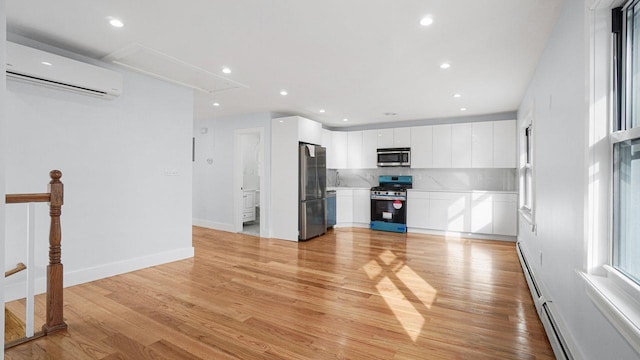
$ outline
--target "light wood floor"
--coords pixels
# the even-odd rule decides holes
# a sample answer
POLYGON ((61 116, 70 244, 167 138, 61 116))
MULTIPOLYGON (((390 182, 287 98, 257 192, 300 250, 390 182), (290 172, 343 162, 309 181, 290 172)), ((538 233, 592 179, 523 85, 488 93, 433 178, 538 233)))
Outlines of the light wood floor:
POLYGON ((195 258, 146 269, 65 289, 65 316, 69 330, 10 349, 5 354, 6 359, 361 359, 553 359, 553 354, 537 316, 516 255, 514 243, 491 241, 447 239, 435 236, 378 232, 356 229, 337 229, 322 237, 299 243, 263 239, 194 227, 195 258))

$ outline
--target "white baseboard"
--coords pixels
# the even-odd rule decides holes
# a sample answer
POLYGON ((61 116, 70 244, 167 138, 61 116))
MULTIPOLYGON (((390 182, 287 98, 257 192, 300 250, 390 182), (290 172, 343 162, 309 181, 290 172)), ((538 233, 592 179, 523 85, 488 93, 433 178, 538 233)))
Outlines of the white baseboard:
POLYGON ((334 228, 370 228, 370 224, 366 223, 339 223, 335 225, 334 224, 334 228))
POLYGON ((199 219, 194 218, 193 220, 192 218, 192 225, 211 229, 224 231, 229 232, 235 232, 234 225, 232 224, 226 223, 222 223, 199 219))
MULTIPOLYGON (((193 247, 188 247, 130 259, 109 263, 87 268, 64 272, 64 287, 72 286, 141 269, 193 257, 195 252, 193 247)), ((5 288, 5 302, 21 299, 25 297, 25 284, 23 280, 22 282, 7 284, 5 288)), ((35 294, 41 294, 46 292, 46 277, 39 277, 35 279, 35 294)))
POLYGON ((493 234, 484 234, 465 232, 458 232, 435 230, 424 229, 418 228, 407 228, 407 232, 412 233, 426 234, 433 235, 437 235, 446 237, 461 238, 466 238, 486 240, 495 240, 512 242, 516 242, 517 238, 514 236, 501 235, 493 234))

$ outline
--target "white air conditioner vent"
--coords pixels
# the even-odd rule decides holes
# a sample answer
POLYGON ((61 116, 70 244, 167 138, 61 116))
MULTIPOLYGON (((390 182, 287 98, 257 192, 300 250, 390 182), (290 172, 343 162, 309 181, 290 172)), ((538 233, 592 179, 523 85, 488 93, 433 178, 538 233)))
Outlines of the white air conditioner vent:
POLYGON ((122 93, 123 79, 120 73, 97 66, 78 61, 7 41, 6 56, 7 61, 6 72, 7 78, 45 86, 58 88, 74 92, 105 98, 113 98, 118 96, 122 93))

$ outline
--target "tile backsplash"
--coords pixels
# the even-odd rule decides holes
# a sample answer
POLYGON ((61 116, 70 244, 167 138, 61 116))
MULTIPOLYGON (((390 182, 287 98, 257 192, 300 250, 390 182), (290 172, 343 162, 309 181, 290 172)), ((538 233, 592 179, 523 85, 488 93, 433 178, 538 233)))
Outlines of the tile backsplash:
POLYGON ((354 187, 370 187, 378 185, 378 175, 413 175, 413 188, 425 190, 476 190, 499 191, 517 191, 517 169, 423 169, 397 168, 357 169, 327 170, 327 186, 354 187))

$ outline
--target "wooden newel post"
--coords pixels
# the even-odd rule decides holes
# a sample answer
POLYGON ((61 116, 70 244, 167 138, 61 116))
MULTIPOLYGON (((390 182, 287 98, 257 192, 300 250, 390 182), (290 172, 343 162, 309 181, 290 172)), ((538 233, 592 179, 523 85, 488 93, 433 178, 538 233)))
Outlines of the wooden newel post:
POLYGON ((49 184, 50 202, 50 218, 51 216, 49 243, 49 264, 47 268, 46 318, 46 322, 42 329, 45 334, 68 328, 63 318, 63 266, 61 262, 61 227, 60 223, 61 209, 63 202, 63 185, 60 180, 62 173, 58 170, 52 170, 50 173, 51 180, 49 184))

